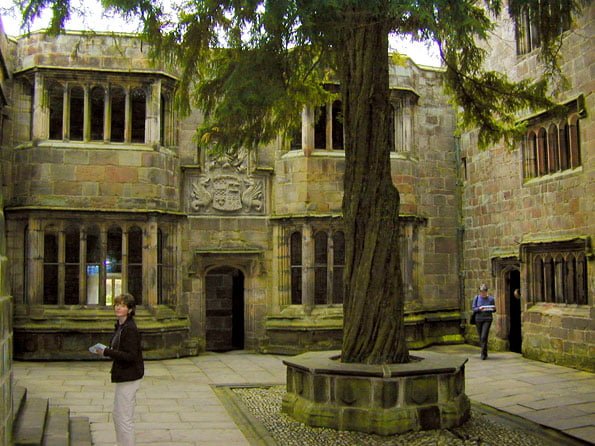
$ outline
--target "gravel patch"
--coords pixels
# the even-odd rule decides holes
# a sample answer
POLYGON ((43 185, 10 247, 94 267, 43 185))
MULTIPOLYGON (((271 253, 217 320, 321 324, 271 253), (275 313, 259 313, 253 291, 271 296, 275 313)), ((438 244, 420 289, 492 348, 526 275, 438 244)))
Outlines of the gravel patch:
POLYGON ((470 420, 460 427, 451 429, 413 432, 385 437, 377 435, 348 431, 338 431, 333 429, 310 427, 298 422, 281 412, 282 397, 285 393, 285 386, 276 385, 263 387, 230 387, 231 392, 239 401, 239 408, 248 411, 252 418, 260 422, 271 438, 280 446, 386 446, 391 445, 404 446, 539 446, 560 445, 559 440, 550 440, 529 429, 523 429, 510 423, 494 421, 494 416, 488 416, 472 408, 470 420))

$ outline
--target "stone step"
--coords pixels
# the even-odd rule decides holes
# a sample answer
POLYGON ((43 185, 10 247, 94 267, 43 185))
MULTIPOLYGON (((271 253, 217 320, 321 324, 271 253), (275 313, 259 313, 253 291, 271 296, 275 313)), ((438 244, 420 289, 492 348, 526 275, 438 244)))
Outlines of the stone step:
POLYGON ((13 403, 13 423, 17 418, 23 406, 26 399, 27 393, 27 388, 20 386, 14 386, 12 395, 13 403))
POLYGON ((61 407, 52 407, 49 409, 46 426, 43 438, 42 446, 69 446, 70 442, 69 430, 70 428, 70 412, 69 408, 61 407))
POLYGON ((92 446, 92 441, 89 417, 71 417, 70 422, 70 446, 92 446))
POLYGON ((15 422, 13 432, 14 446, 41 446, 46 424, 46 420, 49 404, 48 399, 40 398, 26 398, 15 422))
POLYGON ((50 407, 48 399, 27 397, 27 388, 16 385, 13 389, 13 446, 92 446, 90 422, 88 417, 71 417, 69 408, 54 406, 50 407))

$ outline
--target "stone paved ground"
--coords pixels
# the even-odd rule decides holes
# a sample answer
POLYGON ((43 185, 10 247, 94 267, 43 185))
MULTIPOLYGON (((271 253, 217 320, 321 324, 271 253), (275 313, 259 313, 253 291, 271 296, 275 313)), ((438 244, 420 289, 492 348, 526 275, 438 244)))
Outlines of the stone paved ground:
MULTIPOLYGON (((264 444, 247 432, 250 418, 233 416, 234 410, 217 396, 217 386, 259 384, 285 384, 285 369, 280 356, 255 354, 248 352, 230 352, 221 354, 209 353, 196 357, 146 362, 146 375, 138 395, 136 419, 137 433, 137 445, 186 446, 214 445, 219 446, 246 446, 252 444, 264 444)), ((480 361, 477 347, 463 345, 431 348, 431 350, 468 357, 469 361, 466 366, 466 393, 472 400, 554 429, 595 444, 595 374, 528 360, 515 353, 499 352, 491 354, 488 360, 480 361)), ((15 384, 26 386, 31 395, 51 398, 51 405, 69 406, 73 415, 90 417, 92 424, 93 443, 97 446, 113 446, 115 437, 111 417, 113 386, 109 381, 109 361, 53 362, 16 362, 13 366, 15 384)), ((447 444, 440 440, 431 444, 447 444)), ((266 439, 266 429, 261 432, 266 439)))

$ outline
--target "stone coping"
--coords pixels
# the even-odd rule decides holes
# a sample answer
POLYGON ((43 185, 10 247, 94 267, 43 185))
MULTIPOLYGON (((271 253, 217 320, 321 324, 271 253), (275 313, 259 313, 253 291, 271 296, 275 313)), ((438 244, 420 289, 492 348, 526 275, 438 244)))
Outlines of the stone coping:
POLYGON ((339 361, 341 351, 323 351, 321 352, 308 352, 282 361, 286 366, 310 372, 312 374, 326 374, 352 376, 390 378, 404 376, 429 375, 437 374, 454 373, 465 365, 468 359, 427 351, 422 352, 420 356, 409 355, 411 359, 410 363, 396 364, 373 365, 358 363, 343 363, 339 361))

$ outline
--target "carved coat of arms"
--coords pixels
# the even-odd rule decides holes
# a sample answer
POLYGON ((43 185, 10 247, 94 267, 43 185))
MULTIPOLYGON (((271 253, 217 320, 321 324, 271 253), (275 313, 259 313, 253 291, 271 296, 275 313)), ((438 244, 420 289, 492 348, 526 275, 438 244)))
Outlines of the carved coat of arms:
POLYGON ((265 177, 258 175, 252 175, 248 173, 249 158, 247 151, 240 150, 236 152, 217 155, 210 155, 203 161, 205 169, 204 173, 196 177, 190 178, 189 187, 189 207, 191 211, 203 214, 233 213, 242 214, 251 214, 264 212, 265 177))
POLYGON ((223 211, 236 211, 242 209, 241 196, 241 184, 239 179, 233 176, 220 176, 213 179, 213 208, 223 211))
POLYGON ((212 177, 206 177, 196 180, 191 183, 190 199, 190 206, 193 211, 204 212, 208 212, 210 208, 223 212, 260 212, 264 210, 263 183, 263 178, 243 178, 239 176, 229 175, 216 175, 212 177))

